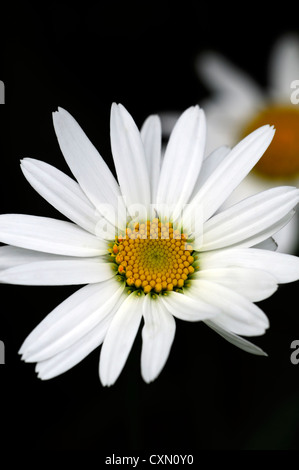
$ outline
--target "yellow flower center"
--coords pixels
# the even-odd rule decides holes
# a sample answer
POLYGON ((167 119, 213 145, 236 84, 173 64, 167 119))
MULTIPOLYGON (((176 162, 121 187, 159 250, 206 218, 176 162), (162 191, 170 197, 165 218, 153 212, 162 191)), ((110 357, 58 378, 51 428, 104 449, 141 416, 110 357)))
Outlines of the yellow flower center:
POLYGON ((118 266, 118 273, 126 280, 126 284, 133 290, 142 289, 146 295, 150 292, 160 293, 167 291, 177 290, 182 288, 190 275, 195 271, 192 265, 194 261, 192 245, 187 241, 187 237, 178 230, 174 230, 171 223, 162 223, 156 218, 141 224, 136 223, 133 229, 127 227, 125 236, 117 238, 111 251, 111 255, 118 266))
POLYGON ((246 127, 243 132, 243 136, 247 135, 257 128, 265 124, 274 124, 276 131, 274 138, 271 144, 257 164, 254 169, 258 174, 271 178, 291 178, 299 175, 299 111, 296 107, 292 106, 273 105, 260 112, 246 127))

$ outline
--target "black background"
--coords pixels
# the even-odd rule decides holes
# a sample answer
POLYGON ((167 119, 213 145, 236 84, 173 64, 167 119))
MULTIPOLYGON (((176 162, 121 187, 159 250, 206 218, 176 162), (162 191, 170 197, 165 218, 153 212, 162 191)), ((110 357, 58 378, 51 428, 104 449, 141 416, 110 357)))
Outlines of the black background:
MULTIPOLYGON (((58 304, 78 288, 74 287, 45 287, 1 286, 1 310, 0 339, 5 342, 6 364, 0 366, 2 441, 19 448, 39 450, 97 450, 101 457, 112 454, 127 455, 131 452, 187 452, 195 454, 203 450, 298 449, 299 419, 299 365, 290 364, 291 342, 299 338, 298 283, 281 286, 275 296, 259 304, 270 318, 271 326, 265 336, 253 340, 270 354, 268 358, 249 355, 227 343, 203 324, 177 321, 177 333, 166 367, 154 383, 147 386, 140 377, 141 338, 139 334, 122 374, 114 386, 104 389, 98 378, 99 348, 74 368, 60 377, 43 382, 36 378, 33 365, 21 363, 17 352, 28 333, 58 304)), ((235 9, 221 9, 212 3, 204 6, 200 3, 169 4, 139 3, 133 8, 123 3, 70 4, 54 2, 44 5, 28 2, 19 7, 12 6, 3 12, 1 79, 5 82, 6 104, 1 107, 1 213, 25 213, 60 218, 64 218, 34 191, 23 177, 19 165, 20 158, 31 157, 45 161, 70 174, 61 154, 53 129, 51 113, 60 105, 73 114, 112 169, 109 135, 110 106, 113 101, 120 102, 128 109, 139 126, 149 114, 167 110, 182 111, 209 94, 195 75, 194 60, 199 52, 212 49, 222 52, 265 87, 267 58, 274 40, 282 33, 295 30, 298 21, 290 9, 262 13, 246 3, 235 9)))

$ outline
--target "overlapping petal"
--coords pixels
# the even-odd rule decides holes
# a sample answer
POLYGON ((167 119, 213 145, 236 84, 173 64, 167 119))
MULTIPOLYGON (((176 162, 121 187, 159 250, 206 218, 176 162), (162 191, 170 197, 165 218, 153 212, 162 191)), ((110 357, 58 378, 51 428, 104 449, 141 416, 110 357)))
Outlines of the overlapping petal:
POLYGON ((174 318, 168 311, 159 298, 155 301, 148 296, 146 296, 143 303, 143 308, 144 326, 142 330, 141 372, 144 380, 148 383, 156 379, 167 361, 174 338, 176 327, 174 318))
POLYGON ((54 167, 44 162, 28 158, 21 160, 21 168, 25 177, 36 191, 46 200, 69 219, 84 229, 94 234, 96 231, 96 226, 101 216, 97 211, 77 182, 72 179, 54 167))
POLYGON ((269 145, 274 135, 274 131, 272 127, 265 125, 251 133, 232 149, 207 179, 186 208, 184 212, 184 221, 186 225, 194 226, 194 219, 200 217, 203 223, 213 215, 242 180, 257 162, 269 145))
POLYGON ((89 258, 83 258, 61 257, 57 256, 56 259, 41 260, 33 261, 5 269, 0 271, 0 282, 9 284, 24 285, 34 285, 38 286, 45 285, 73 285, 95 283, 102 282, 115 276, 115 264, 107 262, 107 261, 97 257, 89 258))
POLYGON ((238 293, 216 282, 201 279, 199 280, 193 280, 192 285, 186 293, 187 296, 191 296, 195 299, 198 298, 220 310, 215 318, 219 326, 236 334, 247 336, 255 336, 263 334, 269 326, 269 320, 261 309, 246 298, 238 293))
POLYGON ((39 362, 50 358, 70 347, 103 321, 110 313, 119 299, 124 289, 124 284, 119 285, 114 278, 101 283, 88 285, 73 294, 52 311, 32 332, 27 338, 19 351, 23 359, 27 362, 39 362))
POLYGON ((268 356, 262 349, 245 339, 225 329, 218 325, 217 320, 206 320, 205 323, 212 329, 216 332, 226 340, 232 344, 245 351, 255 355, 259 355, 268 356))
POLYGON ((105 337, 100 356, 99 372, 101 381, 103 385, 110 386, 116 381, 122 370, 130 352, 138 330, 142 317, 143 304, 144 300, 144 295, 140 296, 133 293, 126 298, 115 315, 112 321, 105 337))
POLYGON ((141 136, 144 147, 145 154, 148 174, 149 175, 151 194, 151 203, 155 203, 160 174, 161 166, 161 152, 162 138, 161 123, 159 117, 155 115, 147 117, 141 129, 141 136))
POLYGON ((220 313, 219 307, 213 305, 201 298, 195 296, 185 295, 175 292, 170 292, 165 296, 161 295, 161 301, 170 313, 177 318, 182 320, 194 322, 203 320, 214 317, 220 313))
POLYGON ((55 130, 60 147, 66 161, 79 184, 84 192, 100 213, 110 205, 111 211, 105 211, 105 216, 110 223, 115 224, 115 219, 121 194, 118 184, 106 163, 74 118, 68 112, 62 108, 58 108, 58 111, 53 113, 53 121, 55 130))
POLYGON ((218 166, 224 159, 227 156, 231 149, 226 146, 221 146, 209 154, 203 161, 202 166, 199 173, 196 181, 191 195, 189 200, 192 200, 206 180, 211 176, 218 166))
POLYGON ((279 284, 293 282, 299 280, 299 258, 293 255, 276 252, 261 249, 231 248, 230 249, 218 250, 213 252, 201 253, 199 255, 199 261, 202 269, 240 267, 246 269, 260 269, 269 273, 274 277, 279 284))
POLYGON ((236 267, 232 266, 233 267, 228 267, 204 269, 199 270, 194 276, 194 279, 199 279, 215 282, 229 288, 234 291, 245 297, 252 302, 257 302, 265 299, 272 295, 276 291, 278 286, 276 278, 265 270, 260 269, 236 267))
MULTIPOLYGON (((197 106, 186 109, 177 122, 170 137, 164 156, 157 192, 157 196, 158 209, 159 213, 169 210, 174 206, 179 212, 188 201, 198 177, 202 163, 204 151, 206 127, 204 112, 197 106), (164 205, 168 207, 162 210, 164 205)), ((168 216, 172 214, 164 214, 168 216)))
POLYGON ((43 380, 47 380, 57 376, 69 370, 80 362, 95 349, 102 344, 113 317, 124 300, 126 294, 122 294, 110 312, 105 316, 101 320, 94 328, 84 335, 69 347, 49 358, 37 363, 35 370, 38 374, 38 377, 43 380))
POLYGON ((110 128, 111 136, 111 146, 118 179, 123 197, 128 208, 136 203, 144 206, 147 210, 151 201, 150 183, 145 152, 140 133, 133 119, 126 109, 120 104, 113 103, 111 110, 110 128))
POLYGON ((202 243, 200 247, 194 247, 203 251, 213 250, 233 245, 250 247, 270 237, 284 225, 289 219, 288 214, 293 215, 293 209, 299 201, 299 190, 295 188, 281 186, 260 193, 243 200, 230 208, 215 215, 204 224, 202 243))
POLYGON ((0 217, 0 242, 27 249, 62 255, 84 257, 100 256, 107 253, 107 242, 89 233, 72 223, 51 218, 21 214, 2 214, 0 217))

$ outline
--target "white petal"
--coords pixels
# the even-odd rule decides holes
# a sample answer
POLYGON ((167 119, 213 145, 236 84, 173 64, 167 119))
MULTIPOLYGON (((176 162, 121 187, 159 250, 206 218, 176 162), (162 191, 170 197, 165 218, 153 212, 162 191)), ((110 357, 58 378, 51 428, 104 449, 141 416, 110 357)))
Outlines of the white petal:
POLYGON ((141 137, 143 142, 145 153, 147 168, 150 182, 151 192, 151 201, 153 204, 156 200, 156 196, 160 173, 161 163, 161 151, 162 138, 161 123, 159 117, 155 115, 152 115, 147 118, 143 125, 141 129, 141 137))
POLYGON ((95 228, 98 221, 101 217, 97 212, 95 208, 84 193, 79 184, 63 173, 54 167, 44 162, 28 158, 21 160, 21 168, 26 178, 36 191, 59 211, 72 221, 91 233, 95 233, 95 228))
POLYGON ((43 361, 37 363, 35 370, 38 372, 38 377, 43 380, 47 380, 57 376, 69 370, 80 362, 103 342, 107 331, 116 311, 117 311, 120 305, 124 300, 125 293, 123 294, 108 315, 102 319, 102 320, 98 325, 68 348, 64 350, 52 357, 43 361))
POLYGON ((213 151, 213 152, 204 159, 201 169, 196 182, 192 193, 190 199, 192 199, 196 195, 200 188, 203 184, 212 174, 218 166, 224 159, 227 156, 231 149, 225 146, 222 146, 213 151))
POLYGON ((161 170, 160 178, 157 193, 157 203, 162 205, 165 204, 169 206, 176 205, 179 211, 187 202, 191 194, 199 173, 202 163, 204 150, 206 129, 204 112, 198 106, 194 106, 187 109, 181 116, 177 122, 170 137, 166 150, 161 170))
POLYGON ((144 298, 143 308, 144 326, 142 332, 141 372, 144 380, 148 383, 156 379, 166 363, 175 335, 175 321, 173 317, 165 308, 159 298, 155 300, 148 295, 144 298))
POLYGON ((263 311, 257 306, 244 297, 230 289, 214 282, 201 279, 202 280, 193 280, 187 295, 197 296, 204 301, 219 309, 220 313, 214 318, 220 326, 237 334, 248 336, 254 336, 263 334, 269 325, 269 321, 263 311))
POLYGON ((110 123, 111 131, 111 145, 116 171, 121 190, 128 208, 134 204, 139 204, 143 205, 147 208, 150 203, 150 185, 145 153, 140 133, 134 121, 131 116, 124 107, 120 104, 113 103, 111 110, 111 119, 110 123))
POLYGON ((277 281, 272 275, 265 271, 254 269, 232 267, 228 268, 200 269, 194 276, 194 279, 202 279, 218 283, 229 288, 242 295, 252 302, 260 301, 269 297, 277 290, 277 281))
POLYGON ((214 317, 216 315, 219 313, 219 309, 201 299, 199 296, 190 295, 189 290, 186 289, 186 294, 179 293, 175 292, 168 292, 167 295, 161 295, 161 301, 169 312, 174 316, 182 320, 189 321, 199 321, 214 317))
POLYGON ((19 214, 4 214, 0 216, 0 238, 1 242, 29 249, 51 253, 70 256, 89 257, 102 255, 107 253, 107 242, 99 239, 72 223, 55 219, 43 217, 19 214))
POLYGON ((271 189, 250 197, 215 215, 204 224, 203 233, 203 244, 199 249, 203 251, 212 250, 236 244, 247 246, 251 246, 267 238, 277 231, 277 224, 289 214, 299 201, 299 190, 291 187, 276 187, 271 189), (252 236, 255 241, 252 243, 252 236))
POLYGON ((116 381, 124 366, 138 331, 142 316, 142 307, 144 300, 144 296, 139 296, 133 293, 125 300, 114 317, 111 323, 107 333, 101 350, 99 370, 101 382, 105 386, 110 386, 116 381))
POLYGON ((290 103, 290 96, 291 90, 290 86, 293 81, 299 78, 299 35, 291 33, 279 38, 274 46, 269 62, 268 78, 270 87, 270 92, 277 100, 287 102, 285 103, 290 103))
POLYGON ((68 298, 57 307, 35 328, 22 345, 20 351, 23 355, 23 359, 27 362, 38 362, 49 358, 68 348, 96 326, 110 313, 125 288, 113 279, 101 283, 88 285, 82 288, 68 298))
MULTIPOLYGON (((240 201, 261 191, 272 188, 273 186, 282 186, 286 184, 286 181, 282 179, 275 181, 275 185, 271 179, 268 180, 254 176, 254 172, 251 172, 233 192, 225 202, 222 208, 226 208, 240 201)), ((291 254, 295 254, 296 252, 298 241, 297 233, 298 215, 290 220, 287 224, 275 234, 275 241, 278 246, 274 250, 278 249, 278 251, 291 254)), ((297 181, 295 183, 296 186, 297 181)))
POLYGON ((201 269, 205 269, 225 267, 238 267, 258 269, 264 270, 273 275, 278 283, 287 283, 295 281, 299 279, 299 258, 295 256, 261 249, 231 248, 233 249, 228 249, 199 254, 199 261, 201 269))
MULTIPOLYGON (((287 226, 294 217, 295 211, 293 210, 281 219, 266 228, 262 231, 252 235, 247 238, 241 239, 238 238, 238 233, 235 238, 235 242, 233 242, 234 234, 233 232, 231 239, 231 244, 228 244, 219 242, 218 247, 223 249, 236 247, 251 247, 256 246, 270 236, 275 234, 280 231, 283 227, 287 226)), ((203 239, 202 232, 200 233, 195 232, 194 235, 195 239, 193 243, 194 249, 204 252, 204 251, 213 250, 209 247, 203 246, 203 239)), ((209 245, 216 247, 212 249, 216 249, 217 243, 209 245)))
POLYGON ((42 261, 50 261, 57 260, 57 258, 67 260, 71 257, 65 256, 52 254, 29 250, 13 246, 0 246, 0 269, 3 270, 13 267, 33 262, 42 261))
POLYGON ((90 258, 79 258, 61 259, 57 256, 55 260, 48 260, 32 261, 28 263, 19 265, 0 271, 0 282, 11 284, 28 285, 70 285, 96 283, 104 281, 111 278, 116 275, 114 268, 115 264, 104 261, 98 257, 90 258))
MULTIPOLYGON (((82 267, 84 272, 87 274, 87 269, 92 271, 88 275, 92 277, 103 275, 106 276, 111 277, 109 270, 113 269, 110 262, 104 257, 80 258, 40 252, 32 250, 30 250, 8 245, 6 246, 0 247, 0 272, 4 271, 8 272, 9 268, 13 268, 26 265, 26 270, 29 264, 33 265, 38 262, 43 264, 45 270, 48 262, 59 262, 70 262, 68 261, 76 262, 77 268, 82 267), (106 269, 103 265, 104 261, 107 266, 106 269), (102 274, 99 273, 101 269, 102 274)), ((115 275, 115 273, 111 275, 115 275)))
POLYGON ((117 210, 120 194, 119 186, 107 165, 74 118, 64 109, 58 108, 59 111, 53 113, 53 123, 60 147, 65 159, 71 170, 84 192, 101 214, 102 212, 102 205, 109 204, 112 208, 112 216, 109 221, 114 225, 115 219, 115 214, 117 210))
POLYGON ((217 320, 208 320, 204 322, 216 332, 225 339, 232 344, 249 353, 257 355, 261 355, 268 356, 262 349, 241 337, 229 331, 222 328, 217 324, 217 320))
POLYGON ((265 125, 251 133, 235 146, 218 166, 209 178, 205 182, 184 212, 184 220, 194 226, 194 218, 196 219, 198 211, 203 223, 212 216, 221 205, 257 162, 269 145, 274 135, 274 131, 272 127, 265 125))
POLYGON ((233 65, 220 54, 212 53, 205 53, 200 56, 196 62, 196 64, 199 75, 206 83, 210 87, 220 94, 225 95, 238 100, 240 108, 244 108, 251 110, 254 106, 260 102, 262 98, 262 94, 257 84, 253 82, 249 76, 233 65))

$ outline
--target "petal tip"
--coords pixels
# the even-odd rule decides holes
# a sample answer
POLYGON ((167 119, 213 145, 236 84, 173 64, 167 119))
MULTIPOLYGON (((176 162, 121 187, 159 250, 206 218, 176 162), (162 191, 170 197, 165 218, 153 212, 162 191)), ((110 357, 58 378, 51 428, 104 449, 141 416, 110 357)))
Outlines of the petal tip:
POLYGON ((62 114, 69 114, 67 110, 59 106, 58 105, 56 113, 57 112, 58 112, 62 114))

